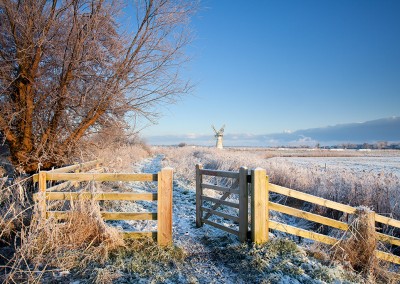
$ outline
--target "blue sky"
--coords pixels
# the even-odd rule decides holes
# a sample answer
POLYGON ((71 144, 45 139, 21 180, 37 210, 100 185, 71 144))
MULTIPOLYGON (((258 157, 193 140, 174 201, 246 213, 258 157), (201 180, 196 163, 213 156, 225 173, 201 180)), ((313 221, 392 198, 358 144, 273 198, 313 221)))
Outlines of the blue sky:
POLYGON ((201 9, 191 22, 196 38, 188 49, 188 54, 194 58, 187 66, 185 74, 196 85, 193 93, 180 99, 177 104, 159 108, 162 115, 157 125, 147 127, 141 134, 151 142, 151 136, 174 135, 212 135, 211 123, 218 127, 226 123, 225 133, 258 135, 348 123, 359 122, 400 115, 400 1, 341 1, 250 1, 206 0, 201 2, 201 9))

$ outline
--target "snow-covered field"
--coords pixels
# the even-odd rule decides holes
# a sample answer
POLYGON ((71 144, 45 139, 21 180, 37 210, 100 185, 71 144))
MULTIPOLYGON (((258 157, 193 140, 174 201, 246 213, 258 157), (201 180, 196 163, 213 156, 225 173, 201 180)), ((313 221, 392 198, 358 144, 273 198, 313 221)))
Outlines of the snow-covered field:
POLYGON ((301 157, 279 158, 279 159, 288 161, 300 166, 311 167, 325 168, 334 169, 345 169, 350 170, 356 172, 368 172, 377 174, 382 173, 389 174, 391 173, 400 176, 400 157, 396 156, 388 157, 301 157))

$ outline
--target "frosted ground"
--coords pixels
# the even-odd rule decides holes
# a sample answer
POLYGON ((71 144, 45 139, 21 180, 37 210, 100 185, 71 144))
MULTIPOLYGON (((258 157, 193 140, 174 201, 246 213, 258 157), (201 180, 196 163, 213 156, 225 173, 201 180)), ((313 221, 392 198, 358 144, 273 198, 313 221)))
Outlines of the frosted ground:
POLYGON ((313 167, 331 169, 345 169, 350 170, 356 172, 367 172, 378 174, 383 173, 388 174, 392 173, 400 177, 400 156, 395 156, 391 157, 386 157, 300 157, 280 158, 276 158, 276 159, 288 161, 300 166, 307 167, 313 167))
MULTIPOLYGON (((153 156, 145 155, 136 149, 126 149, 113 155, 111 163, 105 171, 148 173, 155 173, 168 166, 174 168, 173 199, 173 236, 175 248, 161 249, 147 241, 135 242, 143 245, 139 246, 130 241, 126 242, 127 248, 110 252, 110 256, 105 263, 91 263, 82 270, 74 268, 70 271, 49 270, 43 278, 43 283, 156 283, 294 283, 375 283, 370 281, 374 276, 362 276, 345 269, 340 265, 347 265, 344 257, 334 261, 328 256, 334 249, 314 245, 309 241, 274 231, 270 235, 270 241, 263 246, 257 246, 250 243, 241 244, 236 237, 207 225, 200 228, 195 227, 195 164, 200 163, 207 169, 237 171, 241 165, 250 168, 261 167, 266 169, 271 182, 337 201, 355 206, 362 204, 376 205, 380 211, 399 216, 400 178, 391 171, 398 168, 396 155, 371 155, 367 153, 367 159, 351 158, 294 158, 299 153, 292 153, 261 149, 227 149, 222 151, 205 147, 161 147, 152 149, 153 156), (358 161, 351 165, 343 164, 344 161, 358 161), (301 241, 299 246, 294 242, 288 240, 301 241)), ((89 190, 98 191, 157 192, 157 182, 137 182, 133 183, 117 182, 115 183, 90 183, 89 190)), ((105 201, 100 203, 101 210, 120 212, 156 212, 156 202, 105 201)), ((156 221, 106 221, 111 225, 125 231, 153 231, 157 229, 156 221)), ((284 216, 272 211, 270 217, 276 221, 305 228, 310 224, 301 219, 284 216)), ((235 187, 234 180, 208 180, 221 185, 235 187)), ((384 267, 376 279, 384 279, 376 283, 388 283, 382 276, 388 274, 384 267)), ((218 223, 231 227, 238 226, 227 220, 219 219, 218 223)), ((230 215, 236 215, 232 208, 226 207, 220 210, 230 215)), ((310 155, 309 151, 304 151, 300 155, 310 155)), ((231 201, 235 202, 233 195, 231 201)))
MULTIPOLYGON (((175 177, 173 196, 173 232, 174 244, 184 250, 187 254, 185 260, 181 263, 172 265, 166 270, 160 267, 159 271, 150 275, 120 272, 121 277, 116 282, 121 283, 257 283, 350 283, 360 283, 361 279, 355 275, 344 271, 341 266, 324 263, 313 258, 306 251, 287 241, 275 243, 278 248, 258 248, 250 244, 240 244, 235 236, 229 234, 206 225, 201 228, 195 228, 195 188, 193 182, 180 177, 175 177)), ((154 173, 159 171, 162 167, 164 155, 157 155, 134 165, 133 171, 140 173, 154 173)), ((143 231, 156 230, 156 221, 115 221, 109 223, 124 230, 143 231)), ((156 211, 156 204, 149 202, 121 202, 119 206, 113 209, 120 211, 156 211)), ((136 192, 153 192, 157 191, 155 183, 133 183, 127 188, 136 192)), ((226 222, 227 227, 233 225, 226 222)))

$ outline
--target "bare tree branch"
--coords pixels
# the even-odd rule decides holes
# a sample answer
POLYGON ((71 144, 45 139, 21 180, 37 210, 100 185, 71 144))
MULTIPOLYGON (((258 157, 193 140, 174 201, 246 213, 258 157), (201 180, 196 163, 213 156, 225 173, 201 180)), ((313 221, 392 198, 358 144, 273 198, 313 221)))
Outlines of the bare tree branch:
POLYGON ((114 0, 70 0, 66 1, 48 0, 0 0, 0 130, 10 146, 13 162, 27 171, 35 171, 39 161, 47 168, 62 163, 90 139, 97 132, 112 125, 125 125, 124 120, 129 116, 144 116, 151 120, 156 117, 155 108, 160 103, 173 102, 175 97, 188 92, 189 85, 180 79, 180 67, 186 60, 182 50, 190 41, 187 22, 196 7, 197 3, 187 0, 139 0, 129 4, 114 0), (125 27, 120 25, 120 12, 127 4, 135 17, 125 27))

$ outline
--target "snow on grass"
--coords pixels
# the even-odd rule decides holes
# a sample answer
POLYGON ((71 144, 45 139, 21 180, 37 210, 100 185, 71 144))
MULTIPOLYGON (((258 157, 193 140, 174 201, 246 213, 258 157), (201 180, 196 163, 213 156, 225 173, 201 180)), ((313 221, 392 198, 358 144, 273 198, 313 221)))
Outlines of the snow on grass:
MULTIPOLYGON (((361 283, 362 279, 354 274, 348 273, 338 266, 328 266, 307 255, 306 251, 289 240, 276 239, 263 246, 256 246, 250 243, 240 243, 237 237, 208 225, 196 229, 195 220, 196 213, 195 208, 196 202, 194 182, 176 174, 173 185, 173 233, 174 245, 186 251, 184 260, 169 268, 168 274, 161 269, 158 275, 143 274, 138 278, 140 282, 185 283, 335 283, 361 283), (161 277, 160 273, 164 273, 161 277)), ((159 171, 167 158, 160 154, 134 165, 134 172, 155 173, 159 171)), ((116 210, 133 212, 156 211, 156 202, 121 202, 116 210)), ((110 223, 129 230, 139 231, 156 229, 156 222, 149 225, 149 221, 115 221, 110 223)), ((157 190, 156 183, 130 183, 126 190, 138 192, 153 192, 157 190)), ((221 210, 232 215, 236 214, 235 209, 226 207, 221 210)), ((227 226, 237 226, 230 222, 219 218, 218 222, 227 226)))
POLYGON ((308 167, 317 167, 323 169, 345 169, 360 173, 389 174, 394 174, 400 177, 400 157, 396 156, 391 157, 350 157, 352 158, 344 157, 305 157, 278 158, 279 160, 288 161, 293 163, 297 165, 308 167))

